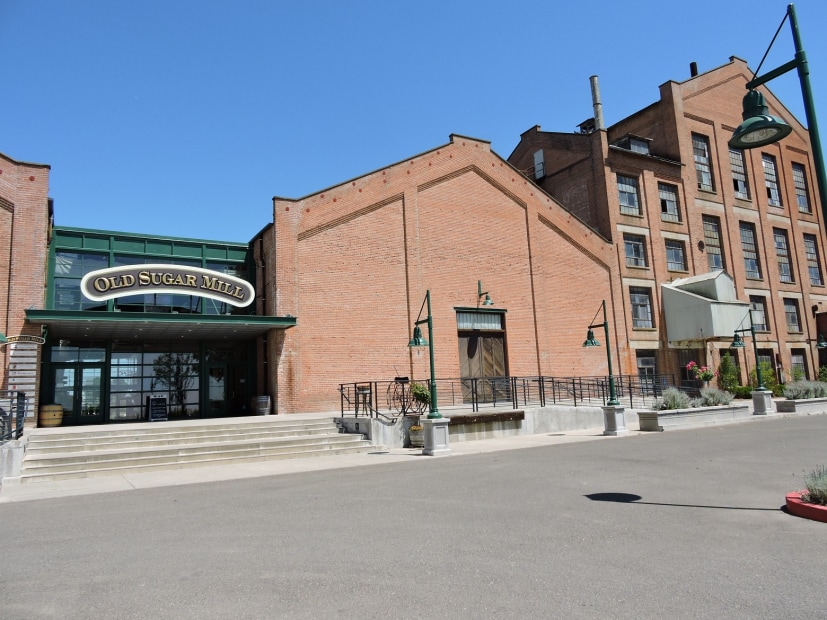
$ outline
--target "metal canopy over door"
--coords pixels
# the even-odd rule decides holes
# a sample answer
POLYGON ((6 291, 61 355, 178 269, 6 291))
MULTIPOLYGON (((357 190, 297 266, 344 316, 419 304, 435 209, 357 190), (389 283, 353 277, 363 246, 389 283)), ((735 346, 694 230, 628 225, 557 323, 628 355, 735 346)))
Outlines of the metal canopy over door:
POLYGON ((511 400, 505 341, 504 318, 502 311, 496 312, 481 312, 457 311, 460 374, 462 381, 463 401, 473 402, 473 392, 476 388, 478 402, 494 402, 511 400))

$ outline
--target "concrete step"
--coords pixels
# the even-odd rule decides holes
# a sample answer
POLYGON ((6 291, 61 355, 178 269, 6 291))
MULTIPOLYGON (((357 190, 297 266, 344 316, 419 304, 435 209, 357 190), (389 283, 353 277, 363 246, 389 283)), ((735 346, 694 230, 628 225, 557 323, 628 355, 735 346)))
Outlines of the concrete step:
POLYGON ((326 435, 339 432, 334 425, 327 424, 308 427, 283 428, 225 429, 217 430, 205 429, 147 434, 112 435, 100 437, 77 436, 57 438, 30 438, 27 447, 27 453, 32 454, 85 451, 96 451, 142 447, 177 445, 183 442, 188 444, 213 443, 238 439, 263 439, 283 437, 326 435))
POLYGON ((362 434, 342 434, 332 418, 295 420, 285 419, 263 419, 259 417, 216 420, 122 425, 105 428, 34 429, 27 437, 27 448, 21 471, 21 482, 64 479, 213 464, 287 458, 293 458, 368 451, 376 449, 362 434))
POLYGON ((378 448, 363 440, 359 445, 342 445, 336 446, 329 444, 323 448, 313 448, 306 446, 286 452, 239 455, 208 455, 203 458, 174 462, 161 462, 157 463, 147 462, 112 464, 108 467, 93 469, 77 469, 59 472, 38 471, 34 472, 21 472, 21 483, 33 483, 49 481, 86 478, 99 476, 181 469, 191 467, 244 463, 271 460, 299 458, 320 458, 326 456, 368 452, 378 448))

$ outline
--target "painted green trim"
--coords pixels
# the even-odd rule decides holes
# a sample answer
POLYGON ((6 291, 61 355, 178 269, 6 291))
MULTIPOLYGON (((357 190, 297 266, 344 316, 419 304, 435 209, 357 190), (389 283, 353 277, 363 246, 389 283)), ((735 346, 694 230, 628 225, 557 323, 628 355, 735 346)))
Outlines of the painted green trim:
POLYGON ((65 232, 98 237, 114 237, 126 239, 140 240, 154 240, 186 243, 196 245, 206 244, 213 246, 242 247, 246 250, 250 244, 246 242, 235 242, 216 240, 208 240, 195 238, 177 237, 124 232, 122 231, 113 231, 98 229, 91 229, 61 226, 55 226, 53 230, 54 237, 57 237, 60 233, 65 232))
POLYGON ((214 315, 192 314, 144 313, 118 312, 41 310, 29 309, 25 311, 27 320, 35 322, 67 320, 74 321, 134 323, 192 323, 204 325, 225 325, 229 327, 240 325, 254 325, 287 328, 295 326, 297 322, 296 317, 281 317, 246 315, 214 315))

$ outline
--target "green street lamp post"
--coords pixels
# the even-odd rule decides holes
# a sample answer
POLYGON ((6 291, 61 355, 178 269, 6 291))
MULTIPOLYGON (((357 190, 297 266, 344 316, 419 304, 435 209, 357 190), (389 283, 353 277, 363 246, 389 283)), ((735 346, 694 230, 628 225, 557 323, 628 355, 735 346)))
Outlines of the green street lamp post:
POLYGON ((730 147, 744 149, 756 148, 781 140, 792 132, 792 128, 782 120, 769 114, 762 94, 754 89, 791 70, 797 69, 802 92, 806 119, 810 135, 818 189, 821 203, 823 221, 827 224, 827 177, 811 85, 809 76, 810 72, 806 54, 802 46, 797 18, 793 4, 789 4, 784 18, 751 81, 746 84, 748 92, 743 101, 743 123, 737 128, 729 142, 730 147), (756 77, 784 23, 789 18, 795 49, 794 59, 760 77, 756 77))
POLYGON ((752 308, 748 312, 750 323, 749 328, 737 329, 735 331, 731 348, 744 348, 745 346, 740 334, 749 332, 752 338, 754 354, 755 358, 756 378, 758 385, 757 389, 752 392, 753 406, 753 411, 754 415, 765 415, 774 411, 774 408, 772 399, 773 393, 765 387, 761 366, 758 355, 758 348, 754 325, 752 318, 752 308))
POLYGON ((437 389, 435 369, 433 330, 433 322, 431 308, 430 290, 426 290, 426 295, 414 325, 413 336, 407 345, 411 347, 429 346, 430 373, 430 402, 429 413, 423 423, 423 432, 424 446, 421 454, 429 456, 446 456, 450 454, 448 426, 450 419, 442 416, 438 409, 437 389), (428 341, 423 338, 420 325, 424 323, 428 328, 428 341), (427 305, 427 315, 426 319, 421 319, 422 311, 427 305))
POLYGON ((745 346, 744 341, 739 334, 749 332, 751 336, 753 345, 756 367, 757 390, 762 391, 767 391, 764 382, 758 355, 758 349, 756 335, 752 318, 752 310, 750 310, 748 314, 750 321, 750 328, 736 329, 734 335, 733 341, 730 348, 744 348, 745 346))
POLYGON ((421 308, 415 324, 413 335, 407 346, 411 347, 428 346, 429 350, 430 366, 430 401, 428 419, 438 419, 443 417, 438 410, 437 395, 437 390, 435 370, 433 334, 433 323, 431 309, 430 294, 430 290, 427 290, 425 299, 421 308), (428 333, 428 338, 426 341, 422 336, 421 329, 418 325, 427 323, 428 333), (420 320, 422 312, 427 303, 427 317, 420 320))
MULTIPOLYGON (((606 404, 602 407, 604 415, 604 435, 624 435, 630 432, 626 429, 624 408, 618 400, 612 367, 608 318, 606 311, 606 303, 604 299, 601 306, 604 322, 588 325, 587 339, 583 342, 583 347, 601 346, 594 336, 593 328, 603 327, 606 345, 608 368, 609 398, 606 404)), ((600 308, 595 316, 601 312, 600 308)))
POLYGON ((606 404, 612 406, 616 406, 620 404, 617 398, 616 391, 615 380, 613 375, 610 346, 609 338, 608 321, 606 313, 606 307, 605 300, 602 301, 602 309, 604 320, 602 323, 589 325, 586 340, 583 344, 584 347, 600 346, 600 342, 595 339, 593 329, 597 327, 603 327, 605 336, 607 354, 609 393, 609 399, 606 404))

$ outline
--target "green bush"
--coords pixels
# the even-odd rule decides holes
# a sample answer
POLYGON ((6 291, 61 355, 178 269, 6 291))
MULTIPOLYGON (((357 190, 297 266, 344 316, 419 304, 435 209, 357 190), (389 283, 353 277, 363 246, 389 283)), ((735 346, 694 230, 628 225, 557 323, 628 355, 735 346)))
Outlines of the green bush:
POLYGON ((718 370, 718 383, 720 388, 729 392, 733 392, 738 385, 738 370, 728 350, 721 358, 718 370))
POLYGON ((820 382, 827 382, 827 366, 821 366, 819 369, 817 380, 820 382))
POLYGON ((827 397, 827 383, 811 381, 797 381, 784 386, 784 396, 788 399, 797 399, 820 398, 827 397))
POLYGON ((736 386, 732 391, 735 398, 740 399, 752 399, 752 394, 753 388, 750 386, 736 386))
POLYGON ((411 385, 411 392, 415 400, 418 402, 426 404, 430 404, 431 397, 431 393, 429 389, 424 385, 419 383, 413 382, 411 385))
POLYGON ((820 465, 805 477, 805 484, 808 492, 802 495, 802 499, 806 502, 821 505, 827 505, 827 467, 820 465))
POLYGON ((732 393, 714 388, 705 388, 700 390, 700 397, 694 401, 699 407, 710 406, 714 406, 729 405, 732 401, 734 397, 732 393))
POLYGON ((673 387, 663 389, 662 395, 652 403, 652 410, 667 410, 682 409, 691 407, 691 398, 685 393, 673 387))
MULTIPOLYGON (((772 391, 774 396, 781 396, 783 392, 783 386, 779 385, 777 382, 775 371, 772 365, 769 362, 761 361, 760 366, 764 387, 768 390, 772 391)), ((757 374, 754 367, 750 372, 751 382, 754 388, 758 388, 757 374)))

